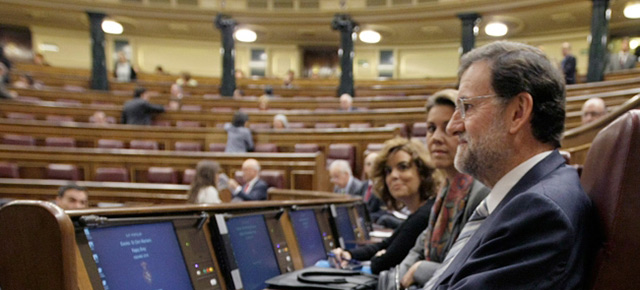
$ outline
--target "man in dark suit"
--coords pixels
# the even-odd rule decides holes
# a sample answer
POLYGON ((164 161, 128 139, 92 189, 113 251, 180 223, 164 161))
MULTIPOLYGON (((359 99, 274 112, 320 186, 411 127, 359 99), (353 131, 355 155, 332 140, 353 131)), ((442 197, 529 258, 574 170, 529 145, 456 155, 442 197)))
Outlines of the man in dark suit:
POLYGON ((345 93, 340 96, 340 106, 339 111, 355 111, 358 109, 357 108, 352 106, 353 102, 353 97, 350 95, 345 93))
POLYGON ((134 99, 126 102, 123 107, 121 124, 148 125, 150 125, 154 114, 166 112, 164 106, 148 103, 151 95, 145 88, 139 87, 134 90, 134 99))
POLYGON ((577 66, 576 58, 571 53, 571 44, 565 41, 562 45, 562 53, 564 57, 561 63, 561 67, 564 75, 566 84, 576 84, 576 64, 577 66))
POLYGON ((263 180, 258 177, 261 169, 259 162, 255 159, 250 158, 244 161, 242 166, 243 178, 245 180, 245 184, 241 186, 233 179, 229 179, 229 189, 232 191, 233 197, 232 201, 243 201, 266 200, 267 196, 268 184, 263 180))
POLYGON ((359 180, 352 176, 352 172, 351 168, 349 164, 346 160, 334 160, 331 164, 329 168, 330 182, 334 183, 334 192, 337 193, 349 194, 358 196, 362 194, 363 183, 359 180))
POLYGON ((460 141, 455 159, 457 169, 472 176, 491 188, 491 193, 480 204, 462 230, 443 263, 426 285, 424 289, 582 289, 586 286, 588 263, 592 254, 592 205, 582 188, 576 170, 567 165, 558 151, 565 118, 565 83, 559 72, 538 49, 523 44, 501 41, 473 50, 462 57, 459 72, 459 93, 458 106, 447 127, 447 132, 458 136, 460 141))
POLYGON ((366 205, 371 217, 372 221, 376 222, 377 219, 387 212, 381 208, 383 204, 381 200, 375 195, 373 188, 373 183, 370 177, 372 176, 373 166, 374 162, 378 155, 378 154, 374 152, 368 154, 365 158, 364 162, 363 171, 367 179, 364 181, 360 191, 358 195, 362 197, 364 202, 366 205))

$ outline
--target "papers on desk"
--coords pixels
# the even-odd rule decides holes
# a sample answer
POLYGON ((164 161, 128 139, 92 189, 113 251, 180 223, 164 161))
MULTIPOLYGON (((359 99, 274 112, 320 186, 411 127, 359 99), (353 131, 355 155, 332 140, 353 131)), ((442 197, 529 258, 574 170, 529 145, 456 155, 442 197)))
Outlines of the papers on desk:
POLYGON ((386 238, 390 237, 393 233, 392 231, 372 231, 368 234, 372 237, 379 238, 386 238))

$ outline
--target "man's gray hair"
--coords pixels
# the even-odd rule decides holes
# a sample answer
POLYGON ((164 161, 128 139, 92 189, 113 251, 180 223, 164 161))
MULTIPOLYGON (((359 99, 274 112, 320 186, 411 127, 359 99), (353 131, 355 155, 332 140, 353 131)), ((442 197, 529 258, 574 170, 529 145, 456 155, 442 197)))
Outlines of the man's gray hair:
POLYGON ((340 159, 336 159, 338 160, 334 160, 330 165, 329 170, 337 170, 341 172, 345 172, 349 174, 349 176, 352 176, 352 170, 348 161, 340 159))

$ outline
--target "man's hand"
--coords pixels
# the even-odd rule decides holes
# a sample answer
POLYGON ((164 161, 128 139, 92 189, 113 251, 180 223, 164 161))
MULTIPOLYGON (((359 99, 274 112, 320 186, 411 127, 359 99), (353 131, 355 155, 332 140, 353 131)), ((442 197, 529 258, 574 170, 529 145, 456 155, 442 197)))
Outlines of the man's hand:
POLYGON ((401 282, 401 286, 406 289, 407 288, 411 286, 415 282, 414 277, 414 275, 417 270, 422 262, 423 261, 419 261, 419 262, 414 263, 408 270, 406 274, 402 277, 401 282))
POLYGON ((235 179, 230 178, 228 183, 228 187, 232 193, 236 193, 235 192, 239 185, 235 179))

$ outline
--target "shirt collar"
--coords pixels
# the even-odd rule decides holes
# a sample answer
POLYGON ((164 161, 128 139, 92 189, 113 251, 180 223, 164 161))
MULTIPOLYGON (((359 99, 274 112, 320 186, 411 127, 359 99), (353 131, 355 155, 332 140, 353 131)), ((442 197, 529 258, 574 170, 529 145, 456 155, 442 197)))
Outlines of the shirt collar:
POLYGON ((550 150, 537 154, 514 168, 501 178, 495 185, 489 194, 486 199, 489 215, 496 208, 506 195, 525 174, 542 160, 553 152, 550 150))

